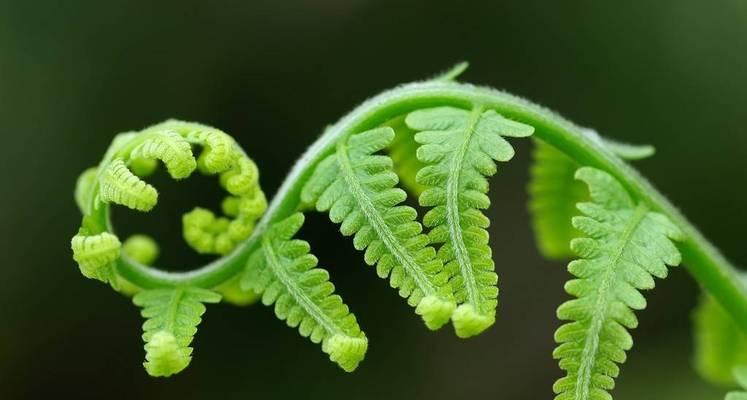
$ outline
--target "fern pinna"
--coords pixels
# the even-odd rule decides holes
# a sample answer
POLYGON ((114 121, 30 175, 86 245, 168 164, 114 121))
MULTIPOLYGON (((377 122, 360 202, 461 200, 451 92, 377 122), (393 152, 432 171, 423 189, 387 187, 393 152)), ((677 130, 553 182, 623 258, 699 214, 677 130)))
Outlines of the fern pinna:
POLYGON ((642 291, 654 288, 654 278, 665 278, 668 267, 683 263, 707 292, 708 305, 696 320, 727 320, 721 324, 698 324, 699 333, 718 325, 717 331, 698 335, 699 369, 705 376, 728 384, 743 376, 738 362, 718 355, 740 353, 747 326, 747 291, 736 269, 645 179, 624 161, 652 156, 654 148, 617 143, 576 125, 543 108, 503 92, 453 81, 466 67, 462 64, 436 78, 391 89, 369 100, 326 129, 323 135, 303 154, 269 203, 261 187, 258 167, 228 134, 204 125, 174 120, 115 136, 99 165, 83 172, 76 185, 75 198, 84 218, 70 246, 84 276, 107 283, 143 308, 146 371, 153 376, 168 376, 182 371, 192 360, 191 344, 206 305, 220 301, 245 306, 257 301, 273 306, 276 316, 313 342, 346 372, 356 369, 368 349, 367 338, 308 245, 299 235, 307 211, 325 212, 379 276, 400 292, 429 329, 439 329, 450 321, 457 336, 465 338, 480 334, 495 323, 498 300, 498 272, 506 266, 494 261, 488 235, 489 178, 514 156, 513 142, 532 135, 536 148, 529 189, 530 205, 538 246, 544 255, 553 259, 578 257, 567 266, 573 277, 565 286, 572 299, 558 308, 558 317, 566 323, 556 331, 557 348, 554 354, 565 374, 554 386, 557 400, 608 400, 620 367, 633 343, 630 332, 638 323, 634 313, 647 305, 642 291), (159 246, 144 234, 119 240, 108 216, 113 203, 146 213, 158 204, 158 191, 144 180, 157 168, 159 160, 174 179, 185 179, 195 172, 216 176, 226 195, 219 212, 197 207, 182 218, 184 240, 198 253, 217 255, 213 262, 190 272, 168 272, 155 267, 159 246), (404 205, 407 195, 400 184, 416 198, 424 213, 421 221, 415 208, 404 205))

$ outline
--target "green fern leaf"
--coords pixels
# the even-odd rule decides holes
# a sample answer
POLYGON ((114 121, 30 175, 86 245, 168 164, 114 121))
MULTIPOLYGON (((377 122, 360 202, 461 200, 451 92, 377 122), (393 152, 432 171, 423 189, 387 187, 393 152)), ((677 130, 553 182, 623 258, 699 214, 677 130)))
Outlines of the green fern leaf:
MULTIPOLYGON (((712 383, 723 386, 732 386, 735 382, 732 372, 734 368, 740 365, 747 365, 747 334, 743 333, 727 313, 710 295, 704 294, 693 315, 695 338, 695 368, 703 378, 712 383)), ((747 275, 743 275, 743 280, 747 286, 747 275)))
POLYGON ((146 359, 144 366, 149 375, 156 377, 166 377, 178 373, 188 366, 191 360, 192 349, 190 346, 205 310, 204 303, 216 303, 221 300, 221 296, 214 292, 203 289, 188 287, 149 290, 138 293, 133 299, 134 304, 143 308, 141 315, 147 319, 143 325, 146 359))
POLYGON ((486 178, 497 173, 496 161, 508 161, 514 156, 514 150, 503 137, 526 137, 533 133, 532 127, 506 119, 493 111, 477 107, 471 111, 449 107, 440 107, 412 112, 406 118, 407 125, 413 130, 420 131, 414 138, 421 144, 417 152, 417 158, 427 165, 417 173, 417 182, 429 188, 420 195, 420 205, 433 208, 424 216, 424 224, 431 229, 429 236, 432 243, 443 243, 438 253, 452 277, 451 282, 459 306, 452 317, 457 335, 461 337, 469 337, 480 333, 494 323, 497 303, 497 278, 488 241, 487 229, 489 221, 480 210, 488 208, 491 202, 486 194, 488 190, 488 182, 486 178))
POLYGON ((370 265, 377 264, 377 273, 382 278, 389 277, 391 287, 398 288, 400 293, 424 320, 427 328, 436 329, 447 323, 455 307, 451 289, 448 283, 448 276, 429 241, 426 235, 422 234, 422 226, 416 221, 417 213, 413 208, 400 205, 406 198, 406 192, 394 186, 398 183, 398 176, 393 171, 392 160, 386 156, 373 154, 386 148, 396 135, 390 127, 383 127, 357 134, 339 142, 335 153, 321 162, 302 191, 302 202, 315 205, 318 211, 328 211, 331 221, 341 224, 340 231, 345 236, 354 235, 354 245, 357 250, 365 250, 365 262, 370 265))
POLYGON ((554 385, 557 400, 611 400, 609 393, 619 372, 618 364, 625 361, 627 351, 632 347, 632 339, 627 330, 635 328, 638 322, 633 310, 645 309, 646 301, 639 290, 654 288, 653 277, 664 278, 668 274, 667 265, 674 266, 680 263, 681 255, 672 241, 682 239, 681 231, 663 215, 652 211, 643 203, 636 204, 619 182, 605 172, 585 166, 577 171, 576 178, 586 183, 589 187, 591 202, 578 204, 578 208, 585 216, 573 217, 573 225, 587 236, 572 240, 571 247, 581 258, 569 264, 568 269, 577 278, 568 282, 565 287, 567 292, 576 297, 558 308, 558 319, 570 321, 557 330, 554 338, 559 344, 553 356, 560 361, 560 367, 568 374, 554 385))
POLYGON ((254 252, 250 257, 241 285, 242 290, 262 293, 261 301, 266 305, 275 305, 275 313, 278 318, 285 320, 290 327, 298 327, 300 334, 315 343, 322 343, 322 350, 345 371, 353 371, 364 357, 367 349, 367 340, 354 317, 338 295, 334 295, 334 285, 330 282, 327 271, 317 267, 318 259, 309 253, 310 247, 307 242, 293 238, 303 225, 304 217, 302 213, 298 213, 272 226, 262 236, 261 249, 254 252))
MULTIPOLYGON (((572 217, 577 215, 576 203, 588 200, 588 195, 584 184, 573 177, 579 165, 558 150, 543 141, 535 140, 535 145, 528 189, 530 196, 529 208, 537 246, 544 257, 554 260, 569 259, 574 255, 570 248, 569 244, 572 239, 580 236, 580 232, 574 228, 570 222, 572 217)), ((592 136, 614 154, 626 160, 639 160, 654 155, 654 148, 649 145, 634 145, 617 142, 601 137, 593 131, 587 129, 587 134, 592 136)))
POLYGON ((100 191, 99 196, 102 201, 116 203, 138 211, 149 211, 156 205, 158 196, 156 189, 151 185, 142 180, 131 172, 127 167, 122 159, 115 159, 104 168, 106 168, 100 179, 100 191))

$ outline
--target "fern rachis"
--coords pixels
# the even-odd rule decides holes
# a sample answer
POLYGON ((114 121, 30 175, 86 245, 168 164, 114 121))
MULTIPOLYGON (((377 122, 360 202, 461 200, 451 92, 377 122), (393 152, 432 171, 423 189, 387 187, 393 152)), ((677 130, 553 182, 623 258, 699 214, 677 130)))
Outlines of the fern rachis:
MULTIPOLYGON (((547 207, 534 208, 536 222, 545 213, 554 223, 538 223, 538 241, 553 241, 553 257, 567 257, 564 247, 573 249, 581 258, 568 266, 575 278, 566 287, 575 298, 559 308, 559 318, 570 321, 556 333, 560 344, 555 354, 568 376, 556 384, 559 399, 606 399, 632 340, 627 330, 638 324, 633 311, 646 306, 640 290, 653 288, 653 277, 664 278, 667 265, 684 264, 732 318, 738 331, 747 332, 747 296, 734 267, 662 196, 623 160, 647 156, 651 150, 608 141, 542 108, 502 92, 451 81, 459 73, 452 71, 432 80, 399 87, 368 100, 326 131, 304 154, 268 204, 259 185, 259 170, 229 135, 208 126, 172 120, 142 130, 118 135, 98 166, 83 173, 76 187, 75 198, 84 216, 81 229, 70 244, 85 276, 103 281, 145 306, 148 319, 188 322, 183 326, 146 322, 146 368, 152 375, 167 376, 185 369, 191 358, 189 346, 206 303, 222 300, 247 306, 260 297, 263 303, 274 306, 277 316, 321 346, 346 371, 354 370, 367 351, 367 339, 305 242, 295 237, 303 222, 303 212, 312 206, 328 215, 364 254, 364 261, 397 288, 432 330, 452 319, 459 337, 475 336, 493 323, 497 301, 497 280, 486 228, 490 222, 481 211, 489 206, 487 178, 496 173, 496 163, 511 160, 514 148, 503 138, 533 135, 536 141, 562 155, 564 166, 591 186, 590 203, 567 174, 551 191, 537 174, 536 204, 547 204, 548 197, 564 195, 561 215, 547 207), (118 204, 145 212, 157 205, 158 192, 144 180, 156 167, 159 159, 176 180, 195 172, 216 176, 227 193, 221 216, 199 208, 184 217, 184 239, 198 252, 221 255, 213 262, 192 272, 169 273, 153 268, 159 249, 150 239, 138 236, 119 242, 109 219, 109 205, 118 204), (402 205, 406 194, 395 186, 401 181, 428 210, 420 223, 415 209, 402 205), (573 203, 578 202, 581 215, 570 220, 573 203), (163 314, 163 304, 189 304, 165 309, 177 310, 163 314), (386 149, 395 161, 379 153, 386 149)), ((498 257, 495 270, 503 268, 498 257)))

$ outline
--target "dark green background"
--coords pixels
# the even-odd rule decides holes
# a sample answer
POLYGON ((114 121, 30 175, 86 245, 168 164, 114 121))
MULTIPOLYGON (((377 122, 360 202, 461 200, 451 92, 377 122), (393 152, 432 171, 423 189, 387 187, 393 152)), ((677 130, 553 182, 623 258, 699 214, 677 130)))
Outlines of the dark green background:
MULTIPOLYGON (((148 378, 140 366, 143 357, 138 309, 103 285, 80 277, 68 244, 80 221, 71 195, 77 173, 97 162, 114 134, 174 117, 211 124, 233 134, 259 164, 266 192, 272 194, 295 159, 322 129, 367 97, 399 83, 424 78, 464 58, 473 63, 464 80, 505 89, 559 111, 569 118, 620 140, 655 144, 659 155, 638 165, 732 260, 747 261, 744 233, 747 157, 747 1, 416 2, 351 0, 284 2, 279 1, 183 2, 77 1, 0 1, 0 125, 3 174, 0 285, 0 399, 63 397, 140 398, 469 399, 549 399, 551 383, 560 375, 552 356, 555 307, 565 298, 561 284, 568 276, 562 263, 544 262, 534 249, 525 206, 529 142, 519 142, 517 158, 492 181, 491 237, 501 283, 499 322, 486 334, 466 342, 455 338, 450 328, 431 334, 402 300, 380 280, 324 216, 312 216, 303 232, 367 332, 371 344, 366 360, 354 374, 341 373, 319 350, 275 319, 268 307, 210 306, 196 340, 195 358, 188 370, 169 380, 148 378)), ((719 399, 722 391, 710 389, 691 372, 690 314, 699 290, 683 269, 677 269, 649 295, 649 307, 641 316, 636 345, 619 381, 616 399, 719 399)), ((158 209, 146 216, 117 212, 117 222, 124 230, 150 232, 162 242, 165 263, 190 268, 202 262, 180 240, 179 215, 195 204, 216 205, 219 191, 206 179, 177 184, 157 176, 162 195, 158 209)))

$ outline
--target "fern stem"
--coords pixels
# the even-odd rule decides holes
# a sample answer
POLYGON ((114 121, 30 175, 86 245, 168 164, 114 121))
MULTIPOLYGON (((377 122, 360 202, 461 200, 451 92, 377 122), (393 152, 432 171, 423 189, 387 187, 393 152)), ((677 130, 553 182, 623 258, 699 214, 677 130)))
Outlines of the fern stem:
MULTIPOLYGON (((714 296, 737 322, 742 330, 747 332, 747 290, 737 278, 737 269, 662 195, 639 173, 586 134, 583 129, 551 111, 522 99, 498 90, 459 83, 440 81, 426 81, 398 87, 369 99, 330 128, 305 152, 292 169, 250 238, 228 255, 197 270, 181 273, 160 271, 137 263, 123 255, 117 266, 118 271, 124 278, 144 288, 166 285, 187 284, 213 288, 233 277, 241 271, 250 252, 257 247, 260 234, 271 224, 289 216, 301 207, 300 193, 317 163, 334 151, 336 143, 352 134, 376 127, 388 120, 417 109, 436 106, 451 106, 469 109, 475 104, 482 104, 489 109, 494 109, 504 116, 535 127, 537 137, 563 152, 579 164, 603 169, 620 181, 633 196, 645 203, 653 210, 664 214, 682 229, 687 239, 680 244, 685 263, 692 276, 714 296)), ((99 216, 103 222, 109 216, 106 207, 102 207, 99 216)))

